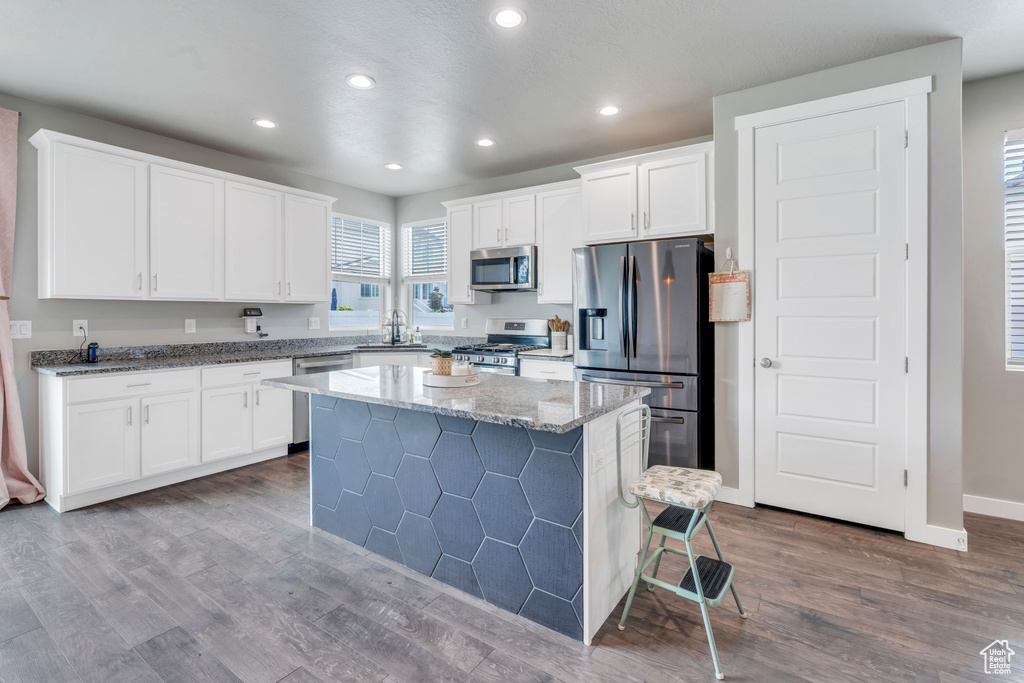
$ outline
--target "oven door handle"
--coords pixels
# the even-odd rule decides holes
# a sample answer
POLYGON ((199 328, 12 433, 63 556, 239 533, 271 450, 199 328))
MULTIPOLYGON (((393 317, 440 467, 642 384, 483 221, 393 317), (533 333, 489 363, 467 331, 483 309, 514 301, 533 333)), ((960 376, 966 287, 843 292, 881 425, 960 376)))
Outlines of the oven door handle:
POLYGON ((662 388, 681 389, 685 388, 683 382, 648 382, 640 380, 620 380, 608 378, 600 378, 585 374, 583 374, 582 379, 589 382, 598 383, 620 385, 648 387, 649 388, 662 388))
POLYGON ((685 424, 684 419, 680 418, 671 418, 651 416, 651 421, 657 423, 681 424, 685 424))

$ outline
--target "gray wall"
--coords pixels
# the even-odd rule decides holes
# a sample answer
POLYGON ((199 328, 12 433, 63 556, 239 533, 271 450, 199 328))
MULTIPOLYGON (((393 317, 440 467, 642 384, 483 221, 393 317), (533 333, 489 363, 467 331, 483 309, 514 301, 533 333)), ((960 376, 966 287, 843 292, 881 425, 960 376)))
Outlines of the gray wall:
MULTIPOLYGON (((731 245, 740 268, 752 268, 749 255, 737 251, 737 138, 733 123, 736 116, 930 75, 934 76, 934 90, 929 97, 930 201, 930 248, 929 431, 928 524, 955 529, 962 529, 962 434, 963 318, 962 314, 963 202, 961 155, 961 39, 957 39, 811 74, 714 98, 716 174, 716 241, 719 254, 731 245)), ((737 325, 718 325, 716 337, 716 463, 727 485, 737 486, 737 370, 742 359, 738 355, 737 325)))
MULTIPOLYGON (((90 341, 97 341, 101 347, 255 339, 242 331, 241 304, 209 303, 42 300, 37 299, 37 152, 27 139, 39 129, 43 128, 182 161, 337 197, 333 210, 394 223, 394 198, 299 174, 275 165, 234 156, 0 93, 0 107, 20 111, 18 190, 13 282, 10 311, 12 320, 32 320, 33 338, 14 341, 15 366, 27 437, 30 469, 37 472, 37 378, 29 366, 29 350, 77 347, 82 340, 72 336, 72 319, 85 319, 89 321, 90 341), (197 319, 197 334, 185 335, 183 331, 184 318, 197 319)), ((328 305, 261 304, 265 317, 262 326, 273 338, 295 338, 327 334, 328 305), (321 330, 310 332, 306 321, 312 316, 321 317, 321 330)), ((254 135, 263 133, 244 120, 238 125, 252 127, 254 135)))
POLYGON ((1003 193, 1003 144, 1005 131, 1024 127, 1024 71, 1013 74, 969 83, 964 86, 963 141, 965 232, 964 257, 964 299, 966 303, 964 315, 964 493, 972 495, 1024 503, 1024 458, 1020 457, 1024 440, 1024 422, 1021 418, 1021 409, 1024 404, 1024 372, 1005 369, 1005 307, 1003 193))
MULTIPOLYGON (((707 135, 700 138, 621 152, 614 154, 485 180, 450 188, 397 198, 396 225, 446 216, 441 202, 580 178, 574 167, 591 163, 685 145, 711 141, 711 136, 707 135)), ((456 335, 480 336, 484 334, 484 325, 488 317, 507 317, 520 316, 550 318, 556 315, 570 320, 572 316, 571 305, 538 304, 536 293, 505 293, 492 295, 492 303, 487 305, 458 305, 454 306, 456 335), (466 317, 467 329, 462 329, 459 323, 466 317)))

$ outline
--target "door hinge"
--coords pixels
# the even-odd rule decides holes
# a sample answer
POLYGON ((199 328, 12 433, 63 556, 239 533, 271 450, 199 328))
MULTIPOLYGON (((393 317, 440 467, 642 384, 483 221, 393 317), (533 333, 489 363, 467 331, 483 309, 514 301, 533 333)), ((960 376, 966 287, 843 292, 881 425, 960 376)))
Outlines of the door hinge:
POLYGON ((905 243, 905 260, 909 260, 909 243, 905 243))
POLYGON ((903 475, 904 473, 903 482, 905 487, 909 486, 908 485, 908 470, 905 469, 903 475))
POLYGON ((905 373, 909 374, 909 357, 905 357, 905 373))
POLYGON ((909 130, 905 130, 905 135, 904 146, 906 149, 909 145, 909 130))

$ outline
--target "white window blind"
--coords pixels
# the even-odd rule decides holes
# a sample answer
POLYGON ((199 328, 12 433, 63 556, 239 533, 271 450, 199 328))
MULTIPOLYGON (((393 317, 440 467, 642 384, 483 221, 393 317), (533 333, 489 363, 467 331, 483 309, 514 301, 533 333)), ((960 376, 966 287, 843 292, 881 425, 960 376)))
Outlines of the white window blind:
POLYGON ((406 280, 417 280, 422 281, 445 276, 447 272, 447 226, 445 220, 438 220, 411 224, 404 226, 404 241, 405 245, 404 274, 406 280))
POLYGON ((389 225, 368 222, 345 216, 335 215, 332 219, 332 272, 336 275, 347 275, 386 279, 390 277, 391 253, 391 231, 389 225))
POLYGON ((1009 362, 1024 363, 1024 129, 1007 132, 1004 147, 1004 216, 1006 260, 1007 358, 1009 362))

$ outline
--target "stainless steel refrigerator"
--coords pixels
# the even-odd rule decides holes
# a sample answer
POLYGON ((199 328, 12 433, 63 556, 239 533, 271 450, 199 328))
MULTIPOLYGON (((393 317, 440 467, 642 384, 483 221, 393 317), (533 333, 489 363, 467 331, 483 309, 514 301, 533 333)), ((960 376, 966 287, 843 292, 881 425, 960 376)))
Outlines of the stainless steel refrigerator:
POLYGON ((583 247, 574 250, 574 347, 577 379, 590 382, 638 384, 652 388, 647 400, 653 414, 649 463, 705 469, 714 469, 714 354, 713 329, 708 320, 708 274, 713 268, 713 253, 700 240, 691 238, 583 247))

